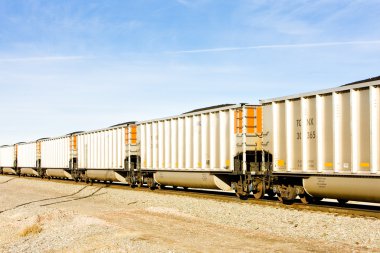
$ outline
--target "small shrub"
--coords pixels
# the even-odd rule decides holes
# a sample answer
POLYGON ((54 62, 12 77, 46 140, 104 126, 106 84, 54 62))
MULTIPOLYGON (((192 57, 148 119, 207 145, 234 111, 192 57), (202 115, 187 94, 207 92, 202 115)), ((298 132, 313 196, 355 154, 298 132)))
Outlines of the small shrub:
POLYGON ((40 224, 38 223, 36 223, 30 226, 28 226, 25 228, 20 232, 20 236, 24 237, 29 235, 36 234, 40 233, 42 230, 42 228, 40 224))

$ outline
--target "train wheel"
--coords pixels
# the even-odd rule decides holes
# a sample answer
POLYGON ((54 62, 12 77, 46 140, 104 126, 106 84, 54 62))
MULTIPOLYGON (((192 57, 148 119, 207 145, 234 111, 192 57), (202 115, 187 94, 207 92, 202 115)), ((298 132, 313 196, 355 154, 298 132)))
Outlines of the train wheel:
POLYGON ((159 189, 164 190, 166 189, 166 186, 161 184, 158 186, 159 189))
POLYGON ((154 181, 153 177, 148 177, 147 180, 147 186, 150 187, 148 188, 152 190, 156 189, 156 183, 154 181))
POLYGON ((143 187, 145 178, 141 176, 142 177, 137 177, 137 176, 133 178, 133 183, 135 186, 136 187, 141 188, 139 187, 143 187))
POLYGON ((278 198, 281 202, 285 204, 289 204, 293 203, 295 199, 297 196, 296 190, 294 186, 290 185, 282 185, 280 188, 280 192, 277 193, 278 198))
POLYGON ((135 188, 137 186, 136 181, 137 180, 133 177, 129 177, 127 180, 127 182, 128 182, 130 187, 133 188, 135 188))
POLYGON ((299 195, 299 196, 302 203, 305 204, 309 204, 314 202, 313 197, 306 193, 302 194, 299 195))
POLYGON ((275 194, 272 189, 269 189, 264 192, 268 195, 269 198, 274 198, 275 194))
POLYGON ((253 195, 255 199, 259 199, 263 198, 264 194, 264 187, 262 182, 260 182, 256 187, 256 191, 253 195))
POLYGON ((248 183, 245 177, 246 176, 240 176, 240 180, 237 182, 233 182, 232 184, 232 188, 235 189, 235 194, 242 200, 247 200, 249 196, 250 190, 249 184, 248 183))
POLYGON ((283 203, 283 204, 290 205, 294 202, 294 199, 288 199, 283 197, 282 198, 279 194, 278 197, 277 197, 279 201, 283 203))
POLYGON ((249 198, 249 194, 245 192, 241 192, 241 193, 236 192, 236 196, 237 196, 242 200, 247 200, 249 198))

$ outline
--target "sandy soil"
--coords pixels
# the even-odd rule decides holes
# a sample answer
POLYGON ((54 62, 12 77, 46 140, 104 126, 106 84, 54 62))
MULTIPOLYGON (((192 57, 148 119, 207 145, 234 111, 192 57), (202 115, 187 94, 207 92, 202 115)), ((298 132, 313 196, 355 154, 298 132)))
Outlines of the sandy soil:
POLYGON ((337 251, 341 252, 366 251, 380 251, 380 220, 367 218, 354 218, 322 213, 292 210, 283 208, 235 203, 227 203, 219 201, 130 190, 112 189, 106 187, 77 185, 0 176, 0 252, 140 252, 256 252, 260 251, 279 252, 316 252, 337 251))

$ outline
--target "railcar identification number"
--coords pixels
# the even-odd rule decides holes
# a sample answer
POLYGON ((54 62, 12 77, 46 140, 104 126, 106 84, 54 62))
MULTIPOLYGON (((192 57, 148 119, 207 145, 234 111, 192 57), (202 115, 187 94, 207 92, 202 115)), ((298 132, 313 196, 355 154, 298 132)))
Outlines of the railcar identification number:
MULTIPOLYGON (((314 139, 316 138, 316 134, 315 131, 308 131, 307 134, 307 139, 314 139)), ((297 132, 296 134, 296 138, 297 140, 301 140, 302 138, 302 134, 301 132, 297 132)))

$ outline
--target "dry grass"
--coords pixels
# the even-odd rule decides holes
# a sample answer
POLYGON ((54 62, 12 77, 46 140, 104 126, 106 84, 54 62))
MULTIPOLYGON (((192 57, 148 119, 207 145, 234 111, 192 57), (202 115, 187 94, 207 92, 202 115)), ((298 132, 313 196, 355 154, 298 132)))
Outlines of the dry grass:
POLYGON ((42 228, 40 224, 38 223, 36 223, 30 226, 28 226, 25 228, 20 232, 20 236, 24 237, 29 235, 36 234, 40 233, 42 230, 42 228))

